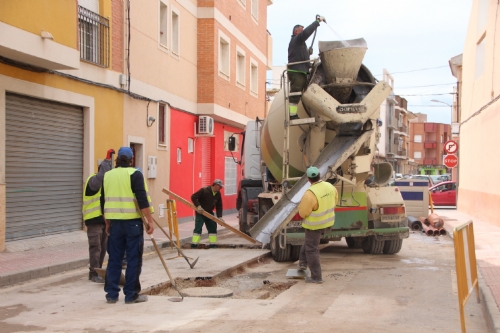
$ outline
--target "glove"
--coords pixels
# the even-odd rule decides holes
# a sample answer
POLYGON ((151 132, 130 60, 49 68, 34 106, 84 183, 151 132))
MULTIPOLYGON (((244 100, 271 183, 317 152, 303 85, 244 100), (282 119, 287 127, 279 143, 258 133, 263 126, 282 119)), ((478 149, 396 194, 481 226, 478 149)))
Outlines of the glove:
POLYGON ((322 21, 326 23, 326 20, 324 16, 317 15, 316 18, 318 22, 321 22, 322 21))
POLYGON ((115 150, 113 149, 109 149, 107 152, 106 159, 110 160, 111 158, 111 154, 115 154, 115 150))
POLYGON ((201 214, 204 210, 200 205, 196 207, 197 214, 198 213, 200 213, 201 214))

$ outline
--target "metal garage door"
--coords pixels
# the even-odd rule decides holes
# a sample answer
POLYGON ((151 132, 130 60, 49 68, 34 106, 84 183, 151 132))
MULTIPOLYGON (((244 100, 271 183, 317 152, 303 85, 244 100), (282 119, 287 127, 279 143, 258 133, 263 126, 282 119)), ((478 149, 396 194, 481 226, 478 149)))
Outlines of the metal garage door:
POLYGON ((82 229, 81 205, 82 201, 83 147, 83 109, 78 107, 11 94, 7 94, 6 105, 6 240, 13 240, 82 229))
POLYGON ((202 172, 201 183, 202 187, 204 187, 213 184, 212 173, 212 141, 210 137, 202 137, 201 142, 202 150, 201 148, 202 172))

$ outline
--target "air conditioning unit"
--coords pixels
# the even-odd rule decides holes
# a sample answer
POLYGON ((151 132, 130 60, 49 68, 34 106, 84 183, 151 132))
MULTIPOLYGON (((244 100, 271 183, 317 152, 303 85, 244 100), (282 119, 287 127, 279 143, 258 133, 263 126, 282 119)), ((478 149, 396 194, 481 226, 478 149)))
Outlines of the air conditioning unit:
POLYGON ((198 134, 213 135, 214 133, 214 119, 208 116, 199 116, 198 129, 198 134))

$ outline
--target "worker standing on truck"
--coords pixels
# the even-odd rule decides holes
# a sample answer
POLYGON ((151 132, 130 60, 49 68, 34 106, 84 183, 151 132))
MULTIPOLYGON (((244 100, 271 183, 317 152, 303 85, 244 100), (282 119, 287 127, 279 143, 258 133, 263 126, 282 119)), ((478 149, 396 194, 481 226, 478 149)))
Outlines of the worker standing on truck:
POLYGON ((305 270, 309 266, 311 273, 311 277, 306 278, 305 283, 323 283, 321 269, 319 254, 319 248, 320 240, 325 233, 334 225, 335 215, 334 209, 338 200, 338 193, 335 187, 330 183, 320 180, 320 174, 317 167, 312 166, 307 169, 306 173, 311 186, 304 194, 299 205, 299 214, 303 219, 302 226, 305 230, 305 236, 304 243, 301 248, 299 258, 299 270, 305 270))
MULTIPOLYGON (((317 15, 315 21, 306 28, 298 24, 293 27, 293 33, 290 40, 288 50, 288 63, 292 63, 306 61, 310 60, 310 53, 305 42, 317 28, 322 21, 326 23, 325 17, 317 15)), ((307 77, 310 67, 310 62, 306 62, 289 66, 287 72, 288 78, 290 82, 290 93, 297 92, 301 92, 307 87, 307 77)), ((297 112, 298 104, 300 100, 300 96, 289 96, 289 113, 290 119, 298 119, 297 112)))
POLYGON ((99 276, 95 270, 97 268, 102 268, 102 266, 106 252, 107 234, 105 231, 105 223, 102 211, 103 210, 100 199, 101 195, 101 189, 105 173, 111 169, 111 155, 115 153, 114 149, 109 149, 105 160, 101 162, 98 168, 98 173, 90 175, 87 179, 83 193, 83 201, 82 210, 84 222, 87 228, 87 232, 89 247, 89 280, 98 283, 104 283, 104 279, 99 276))
POLYGON ((143 223, 134 203, 134 198, 148 222, 147 234, 152 234, 154 230, 150 199, 146 189, 145 180, 143 174, 132 166, 133 150, 129 147, 121 147, 118 152, 116 162, 116 168, 105 174, 101 197, 104 198, 104 210, 106 222, 106 231, 108 235, 108 251, 109 257, 104 289, 106 293, 106 299, 108 303, 116 303, 120 292, 119 283, 122 267, 122 260, 125 252, 127 259, 127 266, 125 276, 126 282, 123 289, 125 296, 125 304, 144 302, 148 299, 146 295, 140 295, 141 287, 139 279, 141 272, 144 241, 143 230, 143 223))
POLYGON ((191 248, 197 248, 201 238, 203 224, 204 226, 204 223, 208 232, 209 244, 209 248, 216 248, 217 236, 217 223, 202 215, 203 210, 213 215, 213 210, 215 207, 217 216, 222 222, 222 211, 223 209, 220 191, 224 185, 220 179, 215 179, 211 186, 203 187, 192 195, 191 199, 196 208, 195 223, 195 227, 193 232, 191 248))

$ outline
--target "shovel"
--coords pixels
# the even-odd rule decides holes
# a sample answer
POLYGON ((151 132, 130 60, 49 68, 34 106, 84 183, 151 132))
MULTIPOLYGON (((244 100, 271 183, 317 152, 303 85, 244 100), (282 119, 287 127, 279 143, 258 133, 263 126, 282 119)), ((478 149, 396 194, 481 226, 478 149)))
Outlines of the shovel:
POLYGON ((170 243, 173 243, 181 255, 182 255, 189 265, 191 269, 193 269, 199 258, 199 257, 194 260, 193 263, 190 263, 187 256, 183 253, 181 249, 177 244, 177 243, 172 240, 171 238, 166 232, 154 218, 153 219, 153 220, 158 227, 158 228, 162 230, 162 231, 165 235, 170 241, 170 243))
MULTIPOLYGON (((175 297, 177 298, 169 298, 168 300, 172 302, 182 302, 183 300, 183 295, 178 289, 175 283, 175 281, 172 277, 162 256, 154 238, 153 234, 150 235, 150 237, 156 251, 162 263, 165 270, 174 289, 178 292, 181 297, 181 298, 175 297)), ((147 230, 149 229, 149 225, 144 216, 143 213, 139 207, 137 202, 135 198, 134 201, 137 210, 146 229, 147 230)))

